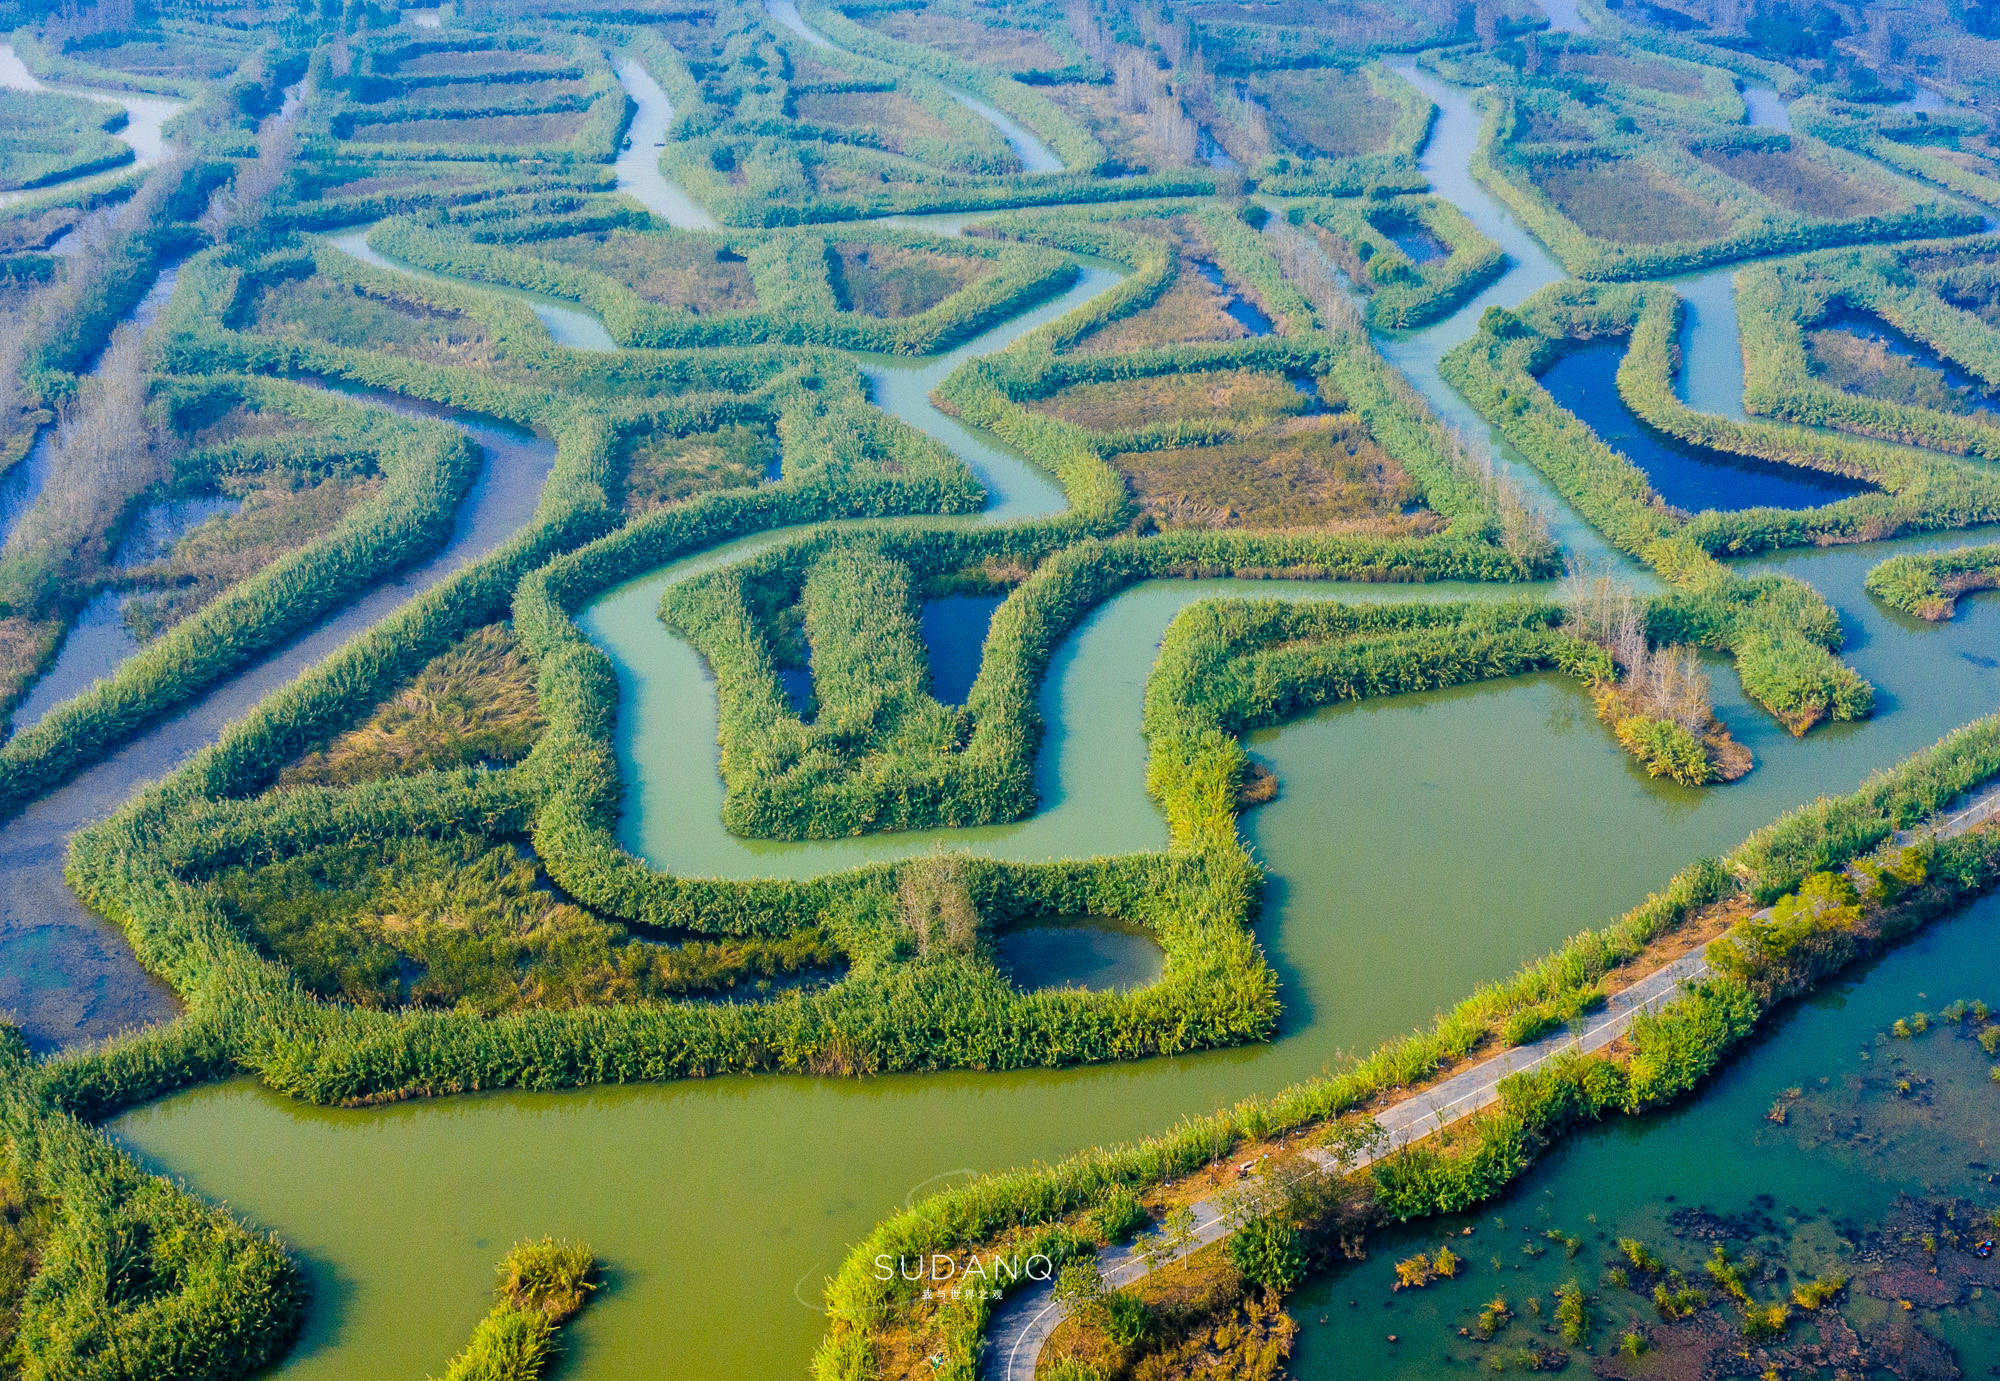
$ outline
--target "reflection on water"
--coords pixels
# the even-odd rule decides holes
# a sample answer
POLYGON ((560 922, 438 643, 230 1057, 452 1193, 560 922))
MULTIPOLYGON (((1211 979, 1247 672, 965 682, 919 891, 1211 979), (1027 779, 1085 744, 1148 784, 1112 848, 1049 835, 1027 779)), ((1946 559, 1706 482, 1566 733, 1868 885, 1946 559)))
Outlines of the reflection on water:
POLYGON ((1164 955, 1158 944, 1142 930, 1091 917, 1078 917, 1014 928, 1000 934, 994 941, 998 961, 1018 987, 1029 990, 1075 988, 1097 991, 1127 991, 1157 981, 1164 967, 1164 955))
POLYGON ((1616 375, 1626 347, 1622 340, 1583 345, 1565 352, 1539 379, 1557 403, 1588 425, 1597 436, 1643 471, 1657 493, 1669 504, 1687 511, 1773 507, 1791 509, 1814 508, 1872 488, 1864 482, 1799 467, 1770 463, 1690 444, 1654 431, 1629 410, 1617 391, 1616 375))
MULTIPOLYGON (((814 1308, 825 1273, 911 1188, 1130 1137, 1315 1073, 1408 1028, 1526 957, 1633 904, 1691 858, 1723 850, 1786 807, 1853 783, 1993 705, 2000 683, 1964 656, 2000 642, 2000 601, 1975 604, 1941 629, 1885 615, 1861 592, 1862 575, 1889 547, 1796 553, 1767 564, 1806 576, 1848 617, 1851 661, 1883 689, 1884 715, 1794 740, 1719 675, 1718 712, 1764 766, 1729 792, 1695 792, 1648 780, 1595 722, 1581 688, 1553 675, 1337 707, 1252 737, 1287 789, 1243 825, 1270 878, 1257 935, 1284 983, 1285 1029, 1271 1046, 1079 1070, 842 1080, 769 1077, 547 1094, 481 1096, 354 1112, 306 1108, 242 1083, 197 1089, 121 1118, 116 1130, 148 1158, 284 1236, 305 1259, 317 1299, 286 1381, 349 1381, 435 1369, 484 1311, 496 1251, 522 1235, 570 1233, 593 1243, 619 1282, 578 1323, 564 1374, 578 1381, 709 1381, 801 1375, 825 1324, 814 1308)), ((588 634, 617 653, 626 839, 657 863, 696 873, 805 875, 933 846, 930 837, 753 846, 720 832, 713 695, 690 648, 665 634, 654 613, 668 574, 658 573, 601 599, 583 618, 588 634)), ((1154 582, 1106 604, 1057 650, 1040 702, 1049 728, 1036 773, 1048 809, 1020 828, 941 833, 947 845, 1042 857, 1158 847, 1165 830, 1143 791, 1142 687, 1168 619, 1190 598, 1247 591, 1239 582, 1154 582)), ((1387 343, 1392 355, 1448 418, 1491 435, 1435 377, 1435 360, 1492 301, 1512 303, 1561 273, 1464 170, 1479 122, 1462 95, 1411 73, 1445 107, 1423 167, 1517 265, 1442 326, 1387 343)), ((1058 511, 1062 496, 1017 457, 936 412, 924 395, 969 349, 940 361, 871 364, 876 399, 967 456, 998 497, 988 519, 1058 511)), ((1522 589, 1294 587, 1272 582, 1246 592, 1350 599, 1514 595, 1522 589)), ((1565 540, 1595 553, 1605 546, 1538 486, 1565 540)), ((684 564, 717 565, 775 539, 759 538, 684 564)), ((1064 311, 1111 279, 1066 297, 1064 311)))
POLYGON ((962 706, 978 673, 986 636, 994 613, 1005 597, 999 594, 950 595, 924 601, 920 607, 920 630, 929 654, 933 694, 941 703, 962 706))

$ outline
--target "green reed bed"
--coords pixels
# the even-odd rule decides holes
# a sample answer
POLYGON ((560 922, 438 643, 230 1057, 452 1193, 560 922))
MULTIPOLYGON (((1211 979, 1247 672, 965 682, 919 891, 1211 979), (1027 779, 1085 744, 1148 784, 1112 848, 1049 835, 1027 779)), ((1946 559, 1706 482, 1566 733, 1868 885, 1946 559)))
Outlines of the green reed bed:
POLYGON ((1673 393, 1680 300, 1662 289, 1554 286, 1529 300, 1519 312, 1490 312, 1477 335, 1445 357, 1443 371, 1593 525, 1621 549, 1650 565, 1684 594, 1670 642, 1693 641, 1734 654, 1747 691, 1798 733, 1820 720, 1865 717, 1872 709, 1872 691, 1832 655, 1839 645, 1837 622, 1811 589, 1786 577, 1735 578, 1715 558, 1814 542, 1860 540, 1989 521, 1999 496, 1988 476, 1952 458, 1770 423, 1741 423, 1688 409, 1673 393), (1883 490, 1804 511, 1750 509, 1685 516, 1655 495, 1643 472, 1556 404, 1534 376, 1570 340, 1621 334, 1632 340, 1617 376, 1621 396, 1638 418, 1683 441, 1762 459, 1868 478, 1883 490))
MULTIPOLYGON (((1348 1070, 1245 1103, 1142 1142, 1091 1150, 1049 1166, 989 1176, 904 1209, 859 1243, 827 1288, 832 1325, 815 1363, 815 1376, 843 1381, 904 1373, 890 1364, 920 1349, 940 1375, 975 1377, 993 1302, 982 1292, 925 1302, 905 1280, 882 1280, 876 1261, 944 1253, 962 1269, 976 1259, 1002 1283, 1033 1253, 1062 1264, 1094 1253, 1105 1239, 1094 1210, 1116 1197, 1165 1189, 1172 1204, 1175 1183, 1251 1146, 1268 1146, 1281 1160, 1301 1146, 1352 1144, 1367 1125, 1354 1119, 1378 1099, 1422 1084, 1494 1039, 1520 1013, 1595 987, 1604 976, 1698 917, 1741 915, 1724 907, 1741 888, 1762 899, 1828 891, 1838 868, 1869 853, 1889 832, 1883 820, 1917 821, 2000 769, 1990 718, 1872 779, 1853 796, 1792 812, 1723 861, 1698 864, 1612 927, 1585 935, 1440 1018, 1436 1026, 1382 1047, 1348 1070), (1811 878, 1771 852, 1780 839, 1793 857, 1811 857, 1811 878)), ((1781 1002, 2000 882, 2000 844, 1989 829, 1946 842, 1894 849, 1865 869, 1867 893, 1839 910, 1797 900, 1776 923, 1743 922, 1717 948, 1723 973, 1635 1023, 1623 1051, 1560 1058, 1536 1073, 1506 1080, 1497 1110, 1379 1162, 1363 1176, 1360 1210, 1324 1216, 1307 1210, 1357 1207, 1305 1191, 1266 1197, 1262 1211, 1276 1213, 1306 1242, 1344 1232, 1349 1240, 1372 1219, 1408 1220, 1461 1210, 1497 1195, 1563 1132, 1613 1112, 1634 1113, 1670 1102, 1694 1088, 1781 1002)))
POLYGON ((1954 615, 1958 600, 1971 592, 2000 587, 2000 545, 1958 548, 1942 552, 1891 557, 1869 571, 1866 583, 1870 593, 1901 612, 1932 621, 1946 621, 1954 615))
POLYGON ((1411 329, 1447 315, 1497 277, 1505 265, 1505 255, 1452 204, 1429 195, 1318 202, 1288 208, 1287 215, 1294 225, 1311 224, 1324 232, 1338 263, 1365 295, 1367 320, 1373 328, 1388 330, 1411 329), (1446 250, 1443 259, 1417 264, 1390 236, 1407 228, 1422 230, 1446 250))

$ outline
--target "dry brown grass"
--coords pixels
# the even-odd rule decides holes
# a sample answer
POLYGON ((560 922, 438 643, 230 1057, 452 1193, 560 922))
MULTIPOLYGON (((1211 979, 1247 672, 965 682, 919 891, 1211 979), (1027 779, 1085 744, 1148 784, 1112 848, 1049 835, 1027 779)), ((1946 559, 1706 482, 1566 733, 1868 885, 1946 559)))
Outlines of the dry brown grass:
POLYGON ((130 325, 119 327, 96 369, 84 378, 74 397, 63 405, 48 449, 48 472, 41 491, 9 537, 5 550, 10 576, 0 593, 12 603, 28 608, 46 596, 32 588, 51 575, 62 582, 79 579, 108 558, 107 529, 135 496, 166 477, 170 438, 160 432, 146 410, 149 383, 147 351, 142 332, 130 325))
POLYGON ((1131 316, 1110 322, 1079 340, 1076 349, 1100 353, 1115 353, 1173 344, 1244 339, 1250 333, 1224 310, 1224 295, 1187 266, 1178 278, 1151 306, 1131 316))
POLYGON ((1298 1328, 1276 1298, 1252 1294, 1227 1258, 1223 1244, 1213 1244, 1172 1265, 1150 1272, 1128 1289, 1147 1305, 1161 1336, 1146 1344, 1120 1346, 1107 1336, 1100 1322, 1075 1316, 1064 1320, 1052 1335, 1044 1351, 1045 1364, 1067 1359, 1110 1381, 1275 1381, 1282 1376, 1298 1328))
POLYGON ((1717 239, 1727 232, 1732 220, 1727 212, 1691 194, 1654 169, 1632 159, 1606 158, 1565 165, 1545 164, 1531 171, 1532 180, 1585 234, 1623 244, 1651 245, 1717 239))
POLYGON ((281 557, 324 536, 352 510, 379 490, 380 480, 373 477, 333 477, 317 483, 293 483, 287 477, 249 492, 240 511, 212 518, 181 536, 164 559, 134 569, 127 577, 135 584, 156 587, 129 600, 125 612, 126 623, 141 641, 148 641, 199 611, 220 593, 281 557))
POLYGON ((1883 341, 1839 329, 1819 329, 1806 332, 1807 359, 1817 379, 1833 388, 1879 398, 1898 403, 1976 417, 1990 423, 1995 417, 1985 392, 1951 384, 1943 370, 1928 361, 1908 358, 1883 341))
POLYGON ((1800 214, 1830 219, 1848 219, 1888 214, 1899 209, 1902 203, 1886 191, 1794 149, 1713 149, 1698 151, 1702 161, 1726 175, 1745 183, 1784 207, 1800 214))
POLYGON ((425 88, 420 98, 423 104, 431 108, 480 109, 506 104, 554 104, 569 98, 588 95, 592 88, 587 80, 562 76, 529 81, 497 80, 471 80, 425 88))
POLYGON ((642 439, 632 449, 625 484, 625 512, 635 516, 712 490, 755 485, 763 480, 779 456, 779 442, 769 427, 739 423, 685 436, 665 436, 642 439))
POLYGON ((370 294, 357 287, 319 276, 270 283, 254 300, 244 322, 245 330, 324 344, 397 352, 433 363, 485 368, 498 362, 498 348, 482 327, 470 318, 433 309, 404 299, 370 294))
POLYGON ((868 12, 865 17, 869 25, 896 38, 946 52, 972 62, 1014 73, 1037 69, 1063 68, 1068 61, 1037 33, 1028 28, 982 23, 976 20, 925 8, 868 12))
POLYGON ((535 667, 504 624, 479 629, 427 664, 413 680, 375 710, 365 722, 285 769, 279 784, 341 786, 421 771, 479 765, 509 765, 525 757, 544 727, 537 696, 535 667))
POLYGON ((538 241, 527 249, 534 254, 607 274, 650 301, 700 314, 753 310, 756 305, 754 286, 745 260, 696 238, 617 230, 538 241))
POLYGON ((1189 422, 1228 421, 1256 426, 1303 411, 1305 399, 1285 377, 1268 371, 1249 369, 1226 369, 1077 384, 1030 404, 1032 409, 1099 433, 1116 433, 1185 420, 1189 422))
POLYGON ((916 315, 945 300, 993 271, 989 260, 890 245, 842 242, 832 246, 831 270, 833 291, 844 308, 877 318, 894 319, 916 315))
POLYGON ((294 433, 303 429, 298 419, 277 411, 267 411, 251 406, 236 406, 210 421, 192 429, 186 438, 190 447, 197 448, 224 444, 241 440, 294 433))
POLYGON ((64 626, 58 620, 37 620, 21 615, 0 616, 0 706, 10 705, 16 701, 39 672, 54 648, 64 626))
POLYGON ((1253 85, 1253 94, 1265 104, 1274 134, 1294 151, 1312 156, 1338 158, 1387 151, 1392 145, 1398 107, 1376 96, 1363 74, 1332 68, 1279 71, 1261 74, 1253 85))
POLYGON ((1160 526, 1273 529, 1359 529, 1384 535, 1432 531, 1440 524, 1434 513, 1404 511, 1421 501, 1421 491, 1392 457, 1372 440, 1352 413, 1289 418, 1254 438, 1218 445, 1200 445, 1113 454, 1107 460, 1127 476, 1146 514, 1160 526))
POLYGON ((896 92, 831 92, 809 91, 797 94, 792 102, 795 116, 802 121, 839 128, 865 130, 880 136, 885 147, 893 152, 906 153, 915 139, 949 140, 954 135, 951 127, 917 102, 896 92))
POLYGON ((1179 217, 1169 221, 1133 221, 1124 227, 1137 233, 1171 239, 1180 250, 1181 258, 1175 281, 1148 307, 1130 316, 1110 321, 1078 340, 1076 348, 1092 352, 1111 353, 1173 344, 1244 339, 1250 333, 1224 309, 1230 295, 1207 281, 1193 261, 1215 262, 1214 251, 1193 223, 1179 217))
POLYGON ((1638 60, 1621 55, 1608 53, 1566 52, 1561 57, 1559 70, 1566 73, 1576 73, 1596 79, 1675 95, 1698 98, 1704 94, 1705 89, 1699 73, 1665 64, 1638 60))
POLYGON ((1110 87, 1081 84, 1058 84, 1039 89, 1080 123, 1126 168, 1134 170, 1155 170, 1176 165, 1176 151, 1171 145, 1168 129, 1158 127, 1145 113, 1121 109, 1110 87))
POLYGON ((432 191, 473 185, 491 179, 491 165, 453 165, 464 171, 434 162, 423 162, 414 164, 379 163, 374 166, 382 170, 324 185, 322 196, 359 197, 420 187, 432 191))
POLYGON ((524 148, 565 145, 577 135, 588 116, 588 111, 564 111, 527 114, 492 115, 472 118, 432 117, 358 125, 351 134, 354 141, 362 143, 462 144, 467 146, 524 148))
POLYGON ((546 72, 571 66, 570 60, 560 55, 533 51, 518 51, 459 49, 421 53, 398 64, 396 70, 399 75, 462 76, 527 71, 546 72))

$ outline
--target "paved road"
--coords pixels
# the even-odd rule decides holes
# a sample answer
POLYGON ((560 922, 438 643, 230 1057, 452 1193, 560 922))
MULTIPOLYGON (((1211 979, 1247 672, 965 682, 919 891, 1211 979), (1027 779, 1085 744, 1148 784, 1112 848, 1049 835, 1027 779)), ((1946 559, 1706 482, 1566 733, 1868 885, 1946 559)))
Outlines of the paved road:
MULTIPOLYGON (((1506 1049, 1448 1079, 1413 1094, 1383 1111, 1376 1119, 1386 1135, 1371 1150, 1349 1161, 1349 1171, 1364 1167, 1498 1101, 1501 1080, 1537 1069, 1567 1051, 1590 1052, 1606 1047, 1626 1032, 1637 1014, 1660 1007, 1680 994, 1686 984, 1708 973, 1706 946, 1649 974, 1615 994, 1578 1029, 1565 1029, 1532 1043, 1506 1049)), ((981 1372, 988 1381, 1033 1381, 1042 1349, 1067 1312, 1046 1282, 1009 1298, 994 1312, 981 1372)), ((2000 815, 2000 786, 1993 787, 1964 808, 1938 822, 1898 833, 1895 842, 1905 843, 1923 832, 1946 838, 1959 835, 2000 815)), ((1216 1241, 1228 1234, 1235 1187, 1194 1204, 1195 1231, 1187 1252, 1216 1241)), ((1107 1287, 1131 1285, 1153 1269, 1133 1246, 1109 1249, 1098 1257, 1107 1287)), ((1331 1172, 1339 1169, 1330 1153, 1316 1150, 1305 1153, 1331 1172)))

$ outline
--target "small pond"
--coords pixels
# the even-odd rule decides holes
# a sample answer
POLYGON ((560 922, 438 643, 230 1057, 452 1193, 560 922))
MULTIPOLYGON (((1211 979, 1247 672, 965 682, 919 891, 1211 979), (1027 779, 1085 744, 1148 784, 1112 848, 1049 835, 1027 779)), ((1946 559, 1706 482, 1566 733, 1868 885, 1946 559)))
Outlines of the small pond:
POLYGON ((1221 171, 1239 171, 1242 165, 1216 140, 1209 126, 1202 126, 1199 130, 1197 149, 1197 158, 1210 168, 1221 171))
POLYGON ((206 494, 157 502, 146 505, 128 524, 113 556, 112 565, 118 569, 128 569, 162 559, 181 536, 212 518, 239 511, 243 501, 235 496, 206 494))
POLYGON ((1435 233, 1421 223, 1406 217, 1389 217, 1376 223, 1376 229, 1387 238, 1407 257, 1415 264, 1421 266, 1442 261, 1449 257, 1450 249, 1435 233))
POLYGON ((1321 415, 1329 410, 1317 378, 1309 372, 1300 370, 1287 373, 1287 379, 1304 400, 1303 414, 1308 415, 1321 415))
POLYGON ((779 686, 793 712, 802 720, 810 723, 816 716, 816 699, 812 672, 809 667, 781 664, 775 669, 779 686))
POLYGON ((1258 306, 1239 292, 1227 281, 1218 265, 1211 261, 1198 259, 1190 261, 1203 278, 1225 295, 1224 310, 1253 336, 1271 335, 1275 329, 1275 321, 1258 306))
MULTIPOLYGON (((1983 379, 1872 313, 1851 309, 1835 312, 1812 329, 1816 332, 1836 332, 1879 347, 1916 373, 1922 381, 1917 386, 1927 395, 1935 391, 1939 397, 1902 397, 1894 387, 1866 389, 1871 394, 1967 414, 1984 413, 1989 421, 1996 405, 1991 387, 1983 379)), ((1844 387, 1847 381, 1838 379, 1828 381, 1844 387)))
POLYGON ((1769 87, 1752 85, 1744 88, 1741 94, 1746 107, 1748 125, 1790 132, 1792 125, 1786 103, 1776 90, 1769 87))
POLYGON ((994 614, 1006 596, 999 594, 967 594, 945 596, 925 601, 920 608, 920 631, 929 653, 934 697, 946 705, 963 705, 981 666, 983 645, 994 614))
POLYGON ((1157 981, 1163 972, 1164 954, 1156 942, 1141 929, 1096 917, 1066 917, 1008 930, 996 937, 995 945, 1001 965, 1022 989, 1080 988, 1095 991, 1128 991, 1157 981))
POLYGON ((1625 349, 1623 340, 1586 345, 1563 354, 1539 379, 1558 404, 1590 426, 1599 437, 1642 470, 1665 502, 1690 512, 1765 507, 1808 510, 1870 489, 1864 482, 1822 472, 1767 462, 1681 442, 1650 429, 1628 409, 1617 391, 1616 374, 1625 349))

